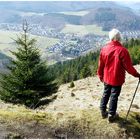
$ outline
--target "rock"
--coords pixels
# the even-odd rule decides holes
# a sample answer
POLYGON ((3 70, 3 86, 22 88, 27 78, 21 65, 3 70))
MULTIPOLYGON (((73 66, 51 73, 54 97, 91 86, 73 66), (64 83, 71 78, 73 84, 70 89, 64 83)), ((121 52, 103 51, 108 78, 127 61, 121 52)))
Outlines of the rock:
POLYGON ((76 95, 72 92, 71 95, 73 97, 76 95))
POLYGON ((137 122, 140 124, 140 115, 137 114, 136 117, 137 122))
POLYGON ((140 108, 137 104, 133 104, 132 107, 138 109, 140 108))

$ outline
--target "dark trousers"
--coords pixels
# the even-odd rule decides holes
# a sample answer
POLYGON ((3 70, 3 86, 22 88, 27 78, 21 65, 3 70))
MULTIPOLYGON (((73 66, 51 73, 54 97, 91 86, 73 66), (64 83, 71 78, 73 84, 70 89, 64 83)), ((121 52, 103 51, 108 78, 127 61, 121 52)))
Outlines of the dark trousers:
POLYGON ((123 86, 112 86, 108 84, 104 83, 104 92, 102 97, 101 100, 100 106, 101 112, 105 112, 106 110, 107 105, 110 98, 109 107, 108 113, 112 115, 115 115, 116 114, 117 106, 118 98, 120 94, 121 90, 121 87, 123 86))

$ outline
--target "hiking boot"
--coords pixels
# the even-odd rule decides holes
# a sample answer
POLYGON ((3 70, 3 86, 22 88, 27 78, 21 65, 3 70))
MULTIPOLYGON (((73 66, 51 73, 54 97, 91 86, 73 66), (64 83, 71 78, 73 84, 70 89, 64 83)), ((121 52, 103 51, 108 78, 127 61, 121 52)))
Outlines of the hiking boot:
POLYGON ((102 111, 101 114, 103 119, 107 118, 108 116, 108 112, 106 111, 102 111))
POLYGON ((119 118, 119 114, 117 113, 114 115, 108 114, 108 122, 111 123, 115 121, 115 120, 119 118))

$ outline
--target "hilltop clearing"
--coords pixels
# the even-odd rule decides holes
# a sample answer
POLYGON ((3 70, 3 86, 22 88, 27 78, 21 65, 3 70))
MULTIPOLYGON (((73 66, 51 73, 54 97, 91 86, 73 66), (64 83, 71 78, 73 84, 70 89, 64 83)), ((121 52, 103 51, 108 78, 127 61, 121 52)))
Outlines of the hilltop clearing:
MULTIPOLYGON (((128 118, 128 122, 125 124, 123 124, 124 119, 126 114, 135 89, 138 81, 139 80, 127 74, 126 77, 126 82, 123 87, 122 92, 120 98, 119 96, 118 111, 121 117, 114 123, 108 124, 107 120, 101 118, 99 109, 100 99, 102 95, 103 88, 103 84, 99 81, 97 77, 90 77, 85 79, 79 80, 74 82, 75 86, 76 87, 70 88, 70 83, 61 86, 56 94, 57 98, 53 101, 49 103, 34 110, 27 109, 23 106, 19 105, 6 104, 2 102, 0 104, 0 138, 112 138, 110 139, 119 138, 140 138, 140 133, 139 135, 140 127, 140 101, 139 103, 140 97, 140 92, 139 88, 128 118)), ((136 67, 139 72, 140 70, 140 66, 137 65, 136 67)), ((48 102, 53 99, 49 98, 48 102)))
MULTIPOLYGON (((74 88, 69 88, 70 84, 70 83, 62 85, 59 89, 57 95, 57 100, 51 103, 46 107, 46 111, 50 110, 51 111, 55 110, 56 111, 65 110, 65 111, 81 109, 86 109, 99 108, 100 100, 103 90, 103 82, 102 84, 96 76, 94 77, 87 77, 89 78, 79 80, 74 82, 75 86, 74 88), (74 96, 71 95, 73 94, 74 96)), ((123 86, 122 89, 121 96, 120 94, 118 105, 118 111, 127 110, 129 106, 138 82, 138 79, 133 77, 133 76, 126 74, 126 81, 123 86)), ((132 111, 139 112, 140 112, 140 101, 139 103, 140 97, 140 88, 139 88, 136 95, 132 109, 132 111)), ((138 65, 137 64, 136 68, 139 72, 140 70, 140 66, 138 65)), ((46 106, 42 107, 45 108, 45 107, 46 106)))

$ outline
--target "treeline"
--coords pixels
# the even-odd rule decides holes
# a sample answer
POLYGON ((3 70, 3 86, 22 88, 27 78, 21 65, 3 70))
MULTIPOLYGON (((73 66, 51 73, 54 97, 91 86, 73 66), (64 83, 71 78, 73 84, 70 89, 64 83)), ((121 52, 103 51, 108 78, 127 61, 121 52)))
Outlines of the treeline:
POLYGON ((80 25, 81 23, 80 24, 81 20, 81 16, 71 15, 67 15, 60 13, 48 13, 47 16, 49 16, 53 17, 58 18, 64 22, 68 22, 70 24, 80 25))
POLYGON ((94 76, 96 73, 97 68, 98 64, 99 51, 95 52, 91 52, 88 54, 84 56, 81 56, 75 59, 67 61, 57 63, 49 67, 49 73, 56 77, 56 79, 59 83, 60 84, 65 83, 76 80, 88 77, 89 76, 94 76))

